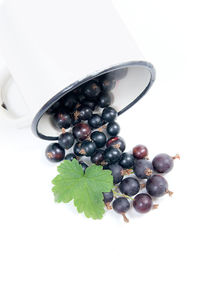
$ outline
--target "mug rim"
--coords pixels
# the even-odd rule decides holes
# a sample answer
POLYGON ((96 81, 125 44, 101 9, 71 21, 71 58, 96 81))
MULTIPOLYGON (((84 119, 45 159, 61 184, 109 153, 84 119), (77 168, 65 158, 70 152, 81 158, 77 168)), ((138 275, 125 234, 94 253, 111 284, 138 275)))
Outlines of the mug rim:
POLYGON ((134 100, 121 110, 118 112, 118 116, 119 116, 125 112, 138 102, 147 92, 155 81, 156 72, 154 66, 150 63, 146 61, 129 61, 129 62, 118 64, 111 67, 98 72, 92 75, 88 76, 87 76, 83 79, 79 81, 77 81, 68 86, 59 92, 54 96, 47 102, 45 103, 35 116, 32 122, 32 130, 34 134, 35 135, 40 138, 44 140, 47 140, 54 141, 58 140, 58 137, 48 136, 45 135, 39 132, 38 127, 39 122, 42 117, 49 108, 58 101, 66 94, 77 88, 83 84, 99 76, 103 75, 107 73, 124 68, 135 66, 142 66, 149 70, 150 74, 150 80, 148 84, 145 88, 134 100))

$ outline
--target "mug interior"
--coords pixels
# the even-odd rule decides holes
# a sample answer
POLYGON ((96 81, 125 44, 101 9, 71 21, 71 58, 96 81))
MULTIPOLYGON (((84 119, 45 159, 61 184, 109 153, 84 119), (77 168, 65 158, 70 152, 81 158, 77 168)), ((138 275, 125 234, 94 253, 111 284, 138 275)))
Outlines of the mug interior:
POLYGON ((122 78, 116 78, 116 86, 111 92, 113 95, 113 101, 112 105, 117 111, 119 115, 123 113, 139 101, 142 97, 148 90, 152 84, 155 79, 155 72, 154 68, 151 64, 144 62, 133 62, 131 63, 123 64, 103 71, 98 73, 93 76, 90 76, 81 81, 78 81, 62 91, 47 103, 42 108, 38 113, 34 119, 32 126, 34 133, 43 139, 50 140, 57 140, 61 130, 54 127, 51 121, 52 116, 46 113, 52 105, 56 103, 57 101, 62 102, 62 98, 69 93, 73 93, 73 90, 85 85, 88 82, 96 78, 102 78, 104 75, 109 77, 111 75, 116 73, 120 74, 119 69, 123 75, 122 78))

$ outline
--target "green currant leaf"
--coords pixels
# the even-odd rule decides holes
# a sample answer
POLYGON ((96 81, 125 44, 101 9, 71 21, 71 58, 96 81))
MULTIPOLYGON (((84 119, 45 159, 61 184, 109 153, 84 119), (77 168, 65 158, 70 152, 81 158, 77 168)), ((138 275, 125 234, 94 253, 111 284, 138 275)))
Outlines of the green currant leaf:
POLYGON ((76 207, 79 213, 84 212, 85 216, 89 218, 97 219, 101 219, 105 211, 104 208, 103 196, 102 192, 109 192, 113 187, 113 178, 110 170, 103 170, 102 166, 92 165, 86 169, 84 174, 82 167, 75 158, 73 161, 66 160, 59 165, 58 168, 59 175, 54 178, 52 182, 54 186, 52 190, 54 194, 56 202, 62 202, 67 203, 73 200, 76 207))

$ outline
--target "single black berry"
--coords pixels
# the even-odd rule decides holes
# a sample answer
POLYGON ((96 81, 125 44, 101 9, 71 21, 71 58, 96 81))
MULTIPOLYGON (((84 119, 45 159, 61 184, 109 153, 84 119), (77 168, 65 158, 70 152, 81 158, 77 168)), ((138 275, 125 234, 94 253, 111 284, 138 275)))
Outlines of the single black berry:
POLYGON ((52 121, 53 125, 57 128, 64 128, 66 129, 70 127, 72 122, 72 120, 70 116, 71 115, 67 113, 62 110, 63 111, 60 111, 56 113, 52 116, 52 121))
POLYGON ((109 148, 105 149, 104 154, 104 160, 110 164, 113 164, 119 161, 121 156, 121 151, 113 147, 107 147, 109 148))
POLYGON ((97 148, 101 148, 105 146, 106 142, 106 135, 102 132, 98 131, 94 131, 91 135, 91 138, 95 143, 97 147, 97 148))
POLYGON ((91 81, 87 83, 84 88, 84 92, 86 96, 91 97, 91 98, 96 97, 100 94, 101 90, 101 89, 97 82, 93 81, 91 81))
POLYGON ((107 132, 110 136, 114 137, 118 135, 120 131, 120 125, 119 127, 118 123, 114 122, 112 122, 108 124, 107 127, 107 132))
POLYGON ((124 180, 120 183, 119 188, 121 192, 121 193, 125 194, 129 196, 133 196, 137 194, 138 193, 140 189, 140 185, 137 179, 136 179, 132 177, 128 177, 124 179, 122 179, 124 180))
POLYGON ((96 150, 95 152, 91 157, 91 162, 97 165, 101 165, 101 164, 104 160, 104 151, 100 149, 96 150))
POLYGON ((74 138, 73 134, 72 134, 68 132, 64 133, 62 133, 58 138, 58 143, 59 143, 62 148, 63 146, 63 148, 68 150, 69 149, 73 146, 74 142, 74 138))
POLYGON ((127 153, 123 153, 120 159, 119 164, 125 169, 131 169, 133 167, 134 159, 132 154, 127 153))
POLYGON ((84 140, 90 135, 91 131, 90 127, 87 124, 83 123, 80 123, 76 124, 73 128, 73 134, 75 138, 79 141, 83 141, 84 140))
POLYGON ((88 124, 93 128, 98 128, 102 126, 103 125, 103 121, 101 117, 102 116, 100 116, 97 114, 93 114, 91 118, 88 120, 88 124))
POLYGON ((98 98, 98 105, 102 108, 104 108, 110 106, 113 98, 112 94, 108 93, 101 93, 98 98))
POLYGON ((106 146, 108 147, 112 146, 118 149, 123 152, 125 150, 126 146, 125 142, 122 138, 117 136, 118 137, 113 137, 108 140, 106 146))
POLYGON ((81 149, 80 153, 85 156, 89 157, 93 155, 96 150, 96 146, 94 142, 90 141, 86 141, 88 140, 84 141, 81 145, 81 149))
POLYGON ((110 107, 106 107, 106 109, 105 107, 102 113, 102 119, 107 123, 113 122, 116 118, 117 116, 117 112, 114 108, 110 107))
POLYGON ((49 145, 48 146, 46 149, 45 153, 48 160, 52 162, 59 162, 63 160, 65 156, 65 150, 57 143, 53 143, 49 145))

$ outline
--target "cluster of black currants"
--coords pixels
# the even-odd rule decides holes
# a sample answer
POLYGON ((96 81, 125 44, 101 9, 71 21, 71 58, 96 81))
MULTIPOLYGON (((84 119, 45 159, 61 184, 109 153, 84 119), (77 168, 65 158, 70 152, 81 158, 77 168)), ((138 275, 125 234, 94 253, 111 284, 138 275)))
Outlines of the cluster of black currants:
POLYGON ((174 159, 180 158, 178 154, 173 157, 163 153, 155 156, 152 162, 148 159, 148 151, 146 147, 142 145, 138 145, 133 148, 133 153, 123 153, 121 156, 119 161, 113 164, 104 167, 111 170, 116 186, 110 193, 104 193, 104 201, 108 209, 112 208, 123 216, 125 222, 129 221, 125 214, 131 208, 131 204, 138 213, 148 213, 152 208, 154 209, 159 206, 153 202, 159 197, 161 197, 166 194, 172 195, 173 194, 168 188, 168 182, 162 175, 167 173, 174 167, 174 159), (146 192, 140 193, 140 190, 146 188, 146 192), (141 183, 140 180, 146 180, 145 182, 141 183))
POLYGON ((124 151, 125 147, 124 141, 118 137, 120 127, 116 121, 117 111, 110 105, 114 102, 114 97, 111 91, 116 85, 117 81, 123 79, 126 75, 128 70, 124 68, 98 77, 81 86, 69 94, 68 94, 50 108, 46 113, 50 115, 51 121, 54 127, 61 131, 57 143, 51 143, 46 150, 46 156, 49 161, 54 162, 59 162, 64 159, 69 160, 77 159, 85 171, 87 167, 86 161, 81 161, 81 156, 89 157, 91 162, 100 165, 105 165, 117 162, 121 156, 122 151, 124 151), (66 155, 66 150, 73 148, 73 152, 66 155))

